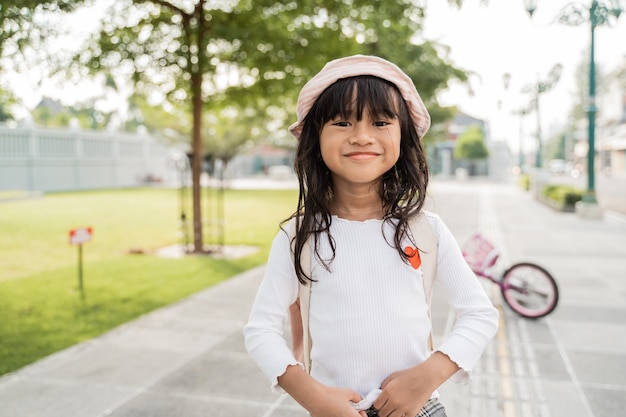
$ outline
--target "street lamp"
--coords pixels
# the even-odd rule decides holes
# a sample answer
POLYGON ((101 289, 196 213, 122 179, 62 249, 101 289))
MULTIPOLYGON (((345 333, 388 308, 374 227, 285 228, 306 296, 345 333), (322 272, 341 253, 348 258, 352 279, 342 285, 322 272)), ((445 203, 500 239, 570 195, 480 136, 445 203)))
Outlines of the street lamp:
MULTIPOLYGON (((595 51, 595 31, 596 27, 609 23, 611 18, 618 19, 621 13, 625 10, 622 0, 612 0, 606 1, 592 0, 590 6, 585 6, 575 3, 571 3, 561 10, 557 20, 561 23, 571 25, 579 25, 588 22, 590 23, 590 53, 589 74, 588 121, 587 188, 583 198, 583 203, 597 204, 595 192, 595 125, 597 109, 596 104, 595 51)), ((524 0, 525 6, 531 18, 537 6, 537 0, 524 0)))
POLYGON ((524 0, 525 7, 531 18, 532 18, 533 15, 537 7, 537 0, 524 0))
POLYGON ((521 108, 512 112, 515 115, 519 116, 519 145, 518 162, 520 173, 524 172, 524 168, 525 160, 523 148, 524 137, 523 132, 523 117, 530 113, 531 109, 530 107, 526 108, 521 108))
POLYGON ((542 80, 538 78, 535 84, 525 86, 522 91, 524 93, 534 93, 533 102, 536 114, 537 122, 537 130, 536 134, 537 138, 537 148, 535 160, 535 168, 541 168, 542 164, 542 148, 541 125, 539 101, 541 94, 550 90, 555 86, 559 79, 561 74, 562 68, 562 64, 556 64, 551 70, 547 77, 542 80))

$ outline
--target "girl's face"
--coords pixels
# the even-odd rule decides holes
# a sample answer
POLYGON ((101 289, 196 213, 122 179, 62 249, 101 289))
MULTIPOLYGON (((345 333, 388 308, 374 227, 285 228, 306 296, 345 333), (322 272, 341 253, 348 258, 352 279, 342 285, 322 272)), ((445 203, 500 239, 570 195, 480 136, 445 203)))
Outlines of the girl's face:
POLYGON ((320 147, 322 159, 331 172, 335 188, 341 184, 352 185, 371 185, 380 181, 384 173, 391 169, 397 161, 400 153, 401 131, 400 122, 396 116, 384 115, 372 116, 371 112, 364 108, 360 120, 357 120, 356 111, 352 111, 345 116, 338 115, 324 124, 320 133, 320 147))

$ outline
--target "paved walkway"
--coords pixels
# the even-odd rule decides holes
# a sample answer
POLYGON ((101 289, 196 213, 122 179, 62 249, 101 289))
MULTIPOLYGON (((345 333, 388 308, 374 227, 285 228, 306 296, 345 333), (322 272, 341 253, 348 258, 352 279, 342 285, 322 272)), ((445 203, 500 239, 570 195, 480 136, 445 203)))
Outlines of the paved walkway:
MULTIPOLYGON (((623 217, 615 216, 598 221, 584 220, 573 214, 556 213, 513 185, 472 182, 450 182, 434 181, 431 190, 430 208, 441 215, 461 242, 479 229, 496 243, 503 252, 502 263, 529 260, 539 263, 552 272, 560 284, 561 300, 558 309, 546 319, 531 321, 517 317, 503 306, 494 286, 485 285, 494 302, 503 311, 500 330, 480 362, 471 385, 462 386, 446 383, 441 391, 449 416, 530 417, 599 417, 623 415, 626 408, 626 224, 623 217)), ((172 305, 153 312, 97 338, 58 353, 0 379, 0 417, 207 417, 268 417, 307 416, 289 397, 271 393, 266 381, 244 351, 241 332, 264 267, 259 267, 172 305)), ((434 300, 433 317, 436 339, 441 340, 451 323, 448 308, 439 296, 434 300)))

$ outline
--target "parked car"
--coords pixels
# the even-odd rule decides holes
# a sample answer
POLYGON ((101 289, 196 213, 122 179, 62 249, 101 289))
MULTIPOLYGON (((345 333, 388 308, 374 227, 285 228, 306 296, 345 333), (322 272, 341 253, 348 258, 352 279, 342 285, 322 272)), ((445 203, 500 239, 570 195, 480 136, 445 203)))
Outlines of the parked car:
POLYGON ((561 175, 566 173, 566 161, 565 161, 561 159, 554 159, 550 161, 549 161, 548 165, 549 171, 553 174, 557 174, 561 175))

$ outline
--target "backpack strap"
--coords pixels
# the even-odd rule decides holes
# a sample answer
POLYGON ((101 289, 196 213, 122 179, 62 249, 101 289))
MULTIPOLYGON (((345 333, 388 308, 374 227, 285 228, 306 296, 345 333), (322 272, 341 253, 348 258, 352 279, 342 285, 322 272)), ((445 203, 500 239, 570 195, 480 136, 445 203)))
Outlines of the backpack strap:
MULTIPOLYGON (((291 305, 289 310, 292 339, 292 349, 297 360, 304 364, 306 372, 310 374, 311 362, 310 358, 311 344, 312 344, 309 329, 309 310, 311 290, 311 282, 303 284, 299 282, 298 291, 298 297, 295 303, 291 305)), ((311 246, 311 240, 309 237, 303 246, 301 254, 301 263, 304 274, 311 277, 311 258, 313 249, 311 246)), ((290 222, 288 229, 288 235, 292 243, 292 252, 294 249, 294 243, 293 239, 296 234, 296 222, 295 219, 290 222)))
MULTIPOLYGON (((433 286, 437 272, 438 250, 438 242, 433 230, 424 212, 421 212, 417 215, 409 220, 409 226, 420 255, 423 278, 424 291, 428 308, 428 314, 430 320, 431 318, 431 305, 433 286)), ((431 321, 431 331, 429 337, 429 347, 431 351, 434 349, 432 329, 432 319, 431 321)))
MULTIPOLYGON (((409 221, 409 228, 412 234, 420 254, 423 277, 424 292, 428 309, 428 315, 431 319, 431 303, 433 286, 437 270, 438 242, 433 230, 425 214, 421 212, 409 221)), ((311 360, 310 355, 312 342, 309 330, 309 312, 311 289, 311 281, 305 284, 299 283, 298 300, 290 307, 293 351, 296 357, 303 362, 306 372, 310 374, 311 366, 311 360)), ((312 254, 311 239, 308 239, 302 249, 301 260, 303 271, 307 276, 311 277, 311 258, 312 254)), ((291 239, 295 235, 295 221, 292 220, 289 231, 291 239)), ((429 338, 429 349, 433 351, 432 320, 429 338)))
MULTIPOLYGON (((311 366, 311 360, 310 356, 312 343, 311 336, 309 330, 309 310, 312 282, 305 284, 299 283, 299 295, 301 314, 301 318, 303 333, 303 362, 306 372, 310 374, 311 366)), ((312 249, 310 243, 311 239, 308 239, 303 247, 301 257, 304 273, 311 278, 311 259, 312 249)))

